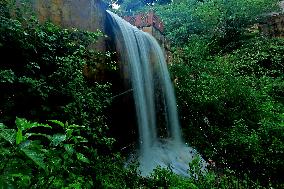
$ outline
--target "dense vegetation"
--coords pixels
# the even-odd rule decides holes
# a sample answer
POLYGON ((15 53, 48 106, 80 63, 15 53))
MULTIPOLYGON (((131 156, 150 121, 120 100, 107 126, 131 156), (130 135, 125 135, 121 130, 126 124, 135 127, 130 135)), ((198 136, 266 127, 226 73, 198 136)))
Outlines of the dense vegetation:
POLYGON ((267 13, 272 11, 277 1, 262 1, 258 0, 252 1, 222 1, 215 0, 202 2, 194 1, 180 1, 167 6, 158 6, 155 11, 165 20, 167 35, 172 40, 174 59, 171 69, 173 77, 177 79, 176 88, 180 115, 185 136, 191 145, 197 147, 201 153, 207 157, 216 161, 218 167, 228 167, 242 177, 247 175, 254 180, 259 180, 262 184, 267 186, 268 182, 277 183, 279 188, 283 187, 283 160, 284 154, 283 115, 284 111, 283 102, 283 52, 284 39, 278 38, 272 39, 261 34, 255 24, 267 17, 267 13), (176 17, 181 19, 177 21, 176 17))
POLYGON ((229 54, 223 55, 217 55, 206 60, 182 63, 178 64, 172 66, 172 74, 179 78, 176 86, 181 118, 184 130, 184 134, 193 146, 198 147, 204 155, 215 160, 222 167, 229 167, 235 170, 241 175, 248 174, 256 179, 260 179, 264 183, 270 180, 282 182, 283 168, 284 137, 283 132, 283 70, 283 39, 267 39, 262 37, 258 37, 247 41, 245 45, 229 54))
MULTIPOLYGON (((190 164, 191 169, 190 174, 197 173, 199 179, 179 177, 168 170, 157 169, 150 178, 140 177, 135 170, 136 165, 125 169, 123 158, 112 145, 117 142, 110 135, 108 130, 113 127, 110 114, 112 95, 111 82, 87 77, 83 75, 83 67, 87 66, 95 74, 97 69, 102 67, 109 72, 115 72, 116 68, 110 52, 96 52, 91 48, 98 38, 104 36, 99 32, 95 33, 71 29, 62 29, 50 23, 39 24, 38 20, 32 16, 24 17, 22 13, 6 0, 0 2, 0 132, 0 188, 187 188, 259 188, 266 187, 283 188, 284 152, 284 85, 283 78, 284 40, 280 38, 271 39, 262 35, 254 25, 268 12, 273 11, 275 0, 237 0, 233 1, 213 0, 181 0, 177 2, 161 1, 157 3, 141 1, 141 9, 155 9, 165 22, 167 38, 171 39, 173 51, 173 63, 170 68, 175 84, 181 122, 185 139, 190 145, 198 149, 205 159, 214 159, 216 166, 212 165, 207 174, 199 174, 198 159, 190 164)), ((123 9, 132 1, 124 1, 123 9)))

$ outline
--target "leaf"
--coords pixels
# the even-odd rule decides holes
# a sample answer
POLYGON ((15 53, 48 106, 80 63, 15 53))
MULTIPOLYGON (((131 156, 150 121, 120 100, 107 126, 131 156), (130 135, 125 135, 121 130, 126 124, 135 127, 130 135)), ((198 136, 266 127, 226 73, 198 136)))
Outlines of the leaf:
POLYGON ((76 153, 77 157, 77 159, 81 161, 89 164, 90 163, 89 159, 85 157, 82 153, 76 153))
POLYGON ((68 139, 72 136, 73 130, 74 129, 67 129, 66 131, 66 135, 68 139))
POLYGON ((53 128, 47 124, 42 124, 35 122, 30 122, 23 118, 19 118, 17 117, 15 122, 17 127, 18 128, 19 128, 23 131, 28 130, 26 129, 30 129, 32 128, 41 126, 42 127, 53 128))
POLYGON ((15 122, 17 127, 18 128, 24 130, 25 130, 25 129, 28 125, 28 121, 27 120, 23 118, 19 118, 17 117, 15 122))
POLYGON ((77 128, 75 129, 80 128, 85 128, 85 126, 75 125, 77 124, 73 124, 68 127, 70 128, 75 128, 73 129, 77 128))
POLYGON ((17 145, 21 143, 23 140, 22 130, 19 128, 17 133, 16 136, 16 143, 17 145))
POLYGON ((47 168, 44 162, 44 155, 42 154, 37 150, 26 148, 24 148, 20 149, 24 152, 27 157, 28 157, 36 164, 41 168, 45 170, 47 173, 47 168))
POLYGON ((55 146, 56 146, 66 140, 66 135, 62 134, 56 134, 52 136, 51 139, 51 144, 55 146))
POLYGON ((38 133, 31 133, 27 132, 24 136, 25 136, 25 139, 29 139, 29 137, 36 136, 45 137, 49 139, 50 141, 51 136, 46 134, 38 133))
POLYGON ((85 143, 89 141, 85 138, 81 136, 73 136, 72 139, 75 143, 85 143))
POLYGON ((65 128, 65 124, 60 121, 56 120, 47 120, 58 125, 64 128, 65 128))
MULTIPOLYGON (((16 77, 15 76, 14 72, 11 70, 1 70, 0 73, 0 83, 4 83, 9 82, 7 83, 12 83, 14 82, 16 77)), ((1 48, 1 44, 0 42, 0 46, 1 48)))
POLYGON ((70 144, 64 144, 64 147, 66 151, 69 155, 72 155, 74 152, 75 151, 72 145, 70 144))
MULTIPOLYGON (((15 141, 15 138, 16 134, 15 130, 11 129, 3 129, 1 126, 0 129, 0 138, 2 138, 6 140, 8 142, 13 145, 15 141)), ((3 127, 3 124, 2 125, 3 127)))

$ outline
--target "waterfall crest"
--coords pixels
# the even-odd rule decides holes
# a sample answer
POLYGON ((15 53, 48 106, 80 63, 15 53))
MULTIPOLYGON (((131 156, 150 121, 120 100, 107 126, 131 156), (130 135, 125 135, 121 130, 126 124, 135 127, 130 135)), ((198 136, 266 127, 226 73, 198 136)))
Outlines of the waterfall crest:
POLYGON ((139 145, 140 143, 139 156, 140 170, 142 175, 149 175, 154 168, 158 166, 170 168, 174 172, 183 175, 187 175, 188 163, 198 154, 195 150, 185 145, 182 139, 180 126, 179 124, 175 97, 167 66, 163 52, 156 40, 151 35, 141 31, 112 12, 107 11, 109 17, 111 21, 112 27, 114 34, 117 49, 121 55, 121 60, 124 65, 124 72, 129 75, 134 97, 137 122, 139 129, 139 145), (163 114, 163 122, 167 131, 167 135, 162 138, 158 135, 157 121, 157 111, 163 114))

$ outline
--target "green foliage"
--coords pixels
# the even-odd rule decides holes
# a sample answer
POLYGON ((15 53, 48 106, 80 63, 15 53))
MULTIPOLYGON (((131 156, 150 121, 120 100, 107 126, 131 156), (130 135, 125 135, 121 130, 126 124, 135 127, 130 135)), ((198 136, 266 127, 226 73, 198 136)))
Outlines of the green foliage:
POLYGON ((174 174, 174 173, 167 169, 156 168, 150 177, 144 178, 144 186, 147 188, 176 188, 181 189, 185 188, 196 189, 205 189, 209 188, 215 189, 220 188, 224 189, 229 188, 263 188, 257 183, 253 182, 247 178, 241 180, 236 177, 232 171, 225 170, 221 173, 217 173, 216 171, 210 170, 205 172, 201 170, 200 164, 198 159, 194 159, 189 165, 190 167, 189 174, 192 176, 188 177, 182 177, 178 175, 174 174))
POLYGON ((174 49, 174 63, 171 69, 173 76, 176 80, 177 97, 180 115, 185 135, 188 141, 199 149, 204 155, 217 161, 218 167, 229 167, 237 171, 240 177, 246 173, 250 177, 260 181, 266 186, 271 180, 276 187, 281 188, 283 164, 280 156, 283 156, 283 136, 282 117, 284 109, 283 104, 283 56, 282 39, 269 39, 259 36, 257 28, 251 26, 265 17, 267 12, 273 11, 276 1, 257 1, 180 1, 168 6, 157 7, 157 11, 165 21, 167 33, 174 45, 178 44, 178 48, 174 49))
MULTIPOLYGON (((115 71, 116 67, 111 59, 111 53, 96 52, 92 48, 98 37, 104 36, 99 32, 92 33, 75 29, 63 29, 50 23, 39 24, 35 17, 23 16, 25 12, 13 6, 14 1, 6 0, 0 2, 0 53, 2 60, 0 64, 0 186, 6 188, 202 188, 261 188, 271 183, 276 188, 283 188, 282 174, 284 169, 283 156, 284 149, 283 66, 283 39, 269 39, 258 37, 257 30, 248 28, 274 7, 276 0, 242 0, 232 1, 210 0, 202 1, 188 0, 174 1, 169 5, 152 7, 163 19, 166 25, 166 33, 175 46, 174 53, 174 63, 170 69, 175 81, 178 105, 185 138, 190 144, 198 149, 206 158, 215 160, 216 164, 209 167, 207 172, 201 172, 197 159, 190 163, 189 178, 180 177, 169 170, 157 168, 150 177, 140 177, 135 165, 125 168, 125 159, 111 150, 114 139, 108 137, 108 115, 105 110, 109 107, 111 96, 110 90, 111 84, 103 81, 95 82, 82 74, 83 68, 86 64, 92 76, 97 74, 100 66, 107 71, 115 71)), ((153 1, 140 1, 143 7, 153 1)), ((158 3, 168 3, 163 0, 158 3)))
POLYGON ((220 167, 229 167, 235 169, 240 176, 245 173, 252 178, 261 180, 262 184, 266 184, 270 181, 277 183, 281 183, 281 175, 283 175, 284 166, 282 161, 284 144, 284 131, 282 126, 284 109, 282 88, 283 84, 283 67, 282 65, 284 52, 282 47, 283 39, 267 39, 262 37, 258 37, 247 41, 242 47, 234 51, 230 54, 219 56, 203 57, 192 59, 194 52, 189 53, 183 52, 178 54, 177 63, 171 67, 173 77, 177 78, 176 88, 178 105, 185 136, 192 145, 197 147, 204 155, 215 160, 220 167))
POLYGON ((110 104, 111 94, 110 90, 111 84, 105 81, 96 81, 83 76, 83 67, 87 66, 95 72, 99 64, 106 72, 117 69, 111 59, 111 53, 94 52, 94 44, 98 38, 103 36, 101 32, 94 32, 80 31, 76 29, 63 29, 50 23, 39 23, 35 17, 22 15, 20 10, 16 15, 10 15, 16 7, 1 1, 0 28, 0 53, 2 60, 0 64, 0 127, 0 152, 1 159, 0 170, 0 186, 15 188, 90 188, 95 185, 99 186, 102 181, 96 179, 94 173, 98 173, 97 166, 100 162, 99 154, 105 153, 110 150, 114 139, 107 136, 106 132, 108 128, 105 110, 110 104), (24 117, 30 120, 20 119, 15 117, 24 117), (43 122, 46 124, 39 124, 35 122, 43 122), (16 124, 13 123, 16 118, 16 124), (60 119, 62 122, 56 121, 60 119))
POLYGON ((1 138, 0 140, 1 162, 0 169, 3 174, 1 176, 1 183, 19 188, 33 188, 38 187, 42 188, 48 186, 52 188, 77 186, 79 188, 85 187, 90 188, 94 183, 94 178, 90 177, 92 172, 95 168, 95 161, 98 157, 96 149, 92 147, 88 139, 83 136, 84 128, 81 126, 65 123, 67 124, 54 120, 50 121, 52 124, 41 124, 27 121, 26 119, 17 118, 16 121, 18 132, 14 129, 9 129, 1 123, 0 134, 1 138), (92 158, 92 163, 88 158, 92 158))
POLYGON ((235 48, 240 40, 240 39, 246 37, 242 34, 248 33, 248 28, 265 17, 267 12, 268 13, 278 8, 276 7, 278 0, 225 0, 227 1, 219 0, 206 0, 202 1, 196 0, 182 0, 178 1, 174 1, 170 4, 166 6, 158 6, 153 8, 159 16, 160 15, 165 24, 167 37, 171 40, 172 44, 179 47, 191 43, 192 39, 197 37, 206 40, 206 42, 210 47, 210 51, 217 52, 224 49, 222 48, 235 48))
POLYGON ((33 17, 29 17, 20 22, 19 20, 1 16, 0 23, 0 54, 2 59, 0 67, 0 88, 1 92, 0 99, 0 121, 11 127, 16 116, 24 117, 36 121, 44 121, 50 119, 59 119, 64 121, 73 122, 86 126, 93 126, 91 130, 96 136, 96 142, 104 144, 107 140, 104 141, 102 136, 106 129, 106 119, 103 112, 110 102, 110 83, 94 82, 84 77, 82 73, 85 64, 95 69, 97 64, 103 64, 106 70, 116 69, 111 62, 109 53, 102 53, 91 50, 98 37, 104 36, 99 32, 95 33, 73 29, 62 29, 50 23, 41 24, 33 17))

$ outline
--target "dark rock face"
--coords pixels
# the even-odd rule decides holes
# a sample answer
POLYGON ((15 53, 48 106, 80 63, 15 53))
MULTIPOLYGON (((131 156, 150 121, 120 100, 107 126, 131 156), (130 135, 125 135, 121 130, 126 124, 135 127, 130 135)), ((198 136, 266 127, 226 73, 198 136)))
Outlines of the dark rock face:
POLYGON ((266 35, 273 37, 284 37, 284 14, 274 14, 276 15, 272 15, 265 21, 267 22, 260 23, 259 26, 260 30, 266 35))
MULTIPOLYGON (((36 14, 38 18, 41 22, 47 21, 51 21, 51 22, 64 28, 77 28, 83 30, 91 31, 95 31, 99 30, 105 33, 106 15, 106 5, 100 0, 30 0, 32 7, 36 14)), ((105 50, 105 39, 100 39, 95 48, 99 50, 105 50)), ((24 0, 18 0, 18 2, 22 2, 24 0)))

